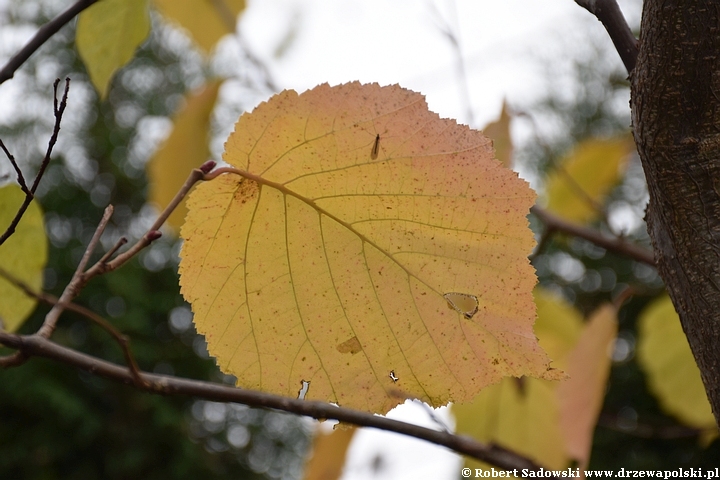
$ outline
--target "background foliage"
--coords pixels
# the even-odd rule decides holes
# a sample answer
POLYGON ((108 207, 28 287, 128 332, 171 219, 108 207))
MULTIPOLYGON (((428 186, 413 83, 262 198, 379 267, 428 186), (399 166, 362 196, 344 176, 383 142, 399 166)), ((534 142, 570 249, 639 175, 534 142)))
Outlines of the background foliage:
MULTIPOLYGON (((21 368, 0 371, 0 478, 64 478, 109 479, 132 478, 267 478, 298 477, 307 445, 307 427, 303 420, 289 415, 176 397, 148 395, 42 359, 33 359, 21 368)), ((116 206, 104 249, 125 233, 137 239, 152 220, 153 210, 145 204, 147 185, 143 167, 186 92, 201 83, 207 74, 200 55, 188 48, 188 40, 156 23, 152 36, 113 83, 107 102, 99 101, 74 47, 74 30, 66 27, 9 82, 21 89, 23 101, 4 113, 0 136, 23 165, 40 163, 52 126, 52 80, 66 75, 72 79, 69 104, 57 153, 39 188, 50 243, 49 262, 45 274, 45 290, 58 296, 68 282, 106 204, 116 206)), ((213 361, 207 357, 203 338, 195 334, 189 310, 179 294, 176 257, 179 246, 171 234, 118 271, 99 279, 84 290, 78 302, 105 316, 132 339, 132 348, 141 369, 193 378, 223 380, 213 361)), ((66 312, 55 335, 59 342, 93 355, 123 363, 122 352, 108 334, 86 320, 66 312)), ((2 20, 3 31, 44 24, 59 10, 58 2, 13 2, 2 20)), ((40 306, 19 333, 31 333, 37 329, 49 307, 40 306)))

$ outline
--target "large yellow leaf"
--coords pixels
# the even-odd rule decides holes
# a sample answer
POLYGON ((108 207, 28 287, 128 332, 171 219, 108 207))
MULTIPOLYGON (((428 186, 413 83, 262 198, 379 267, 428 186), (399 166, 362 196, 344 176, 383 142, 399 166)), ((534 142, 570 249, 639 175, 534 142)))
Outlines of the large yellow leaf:
MULTIPOLYGON (((207 160, 210 154, 208 144, 209 119, 213 109, 221 82, 214 81, 192 93, 183 109, 176 114, 172 133, 147 165, 150 184, 149 200, 162 209, 169 204, 186 180, 192 169, 197 168, 207 160)), ((169 225, 179 229, 188 210, 182 202, 173 212, 168 220, 169 225)))
POLYGON ((91 80, 103 99, 106 96, 110 81, 114 73, 132 58, 137 47, 141 45, 150 32, 150 22, 148 6, 148 0, 103 0, 95 4, 80 14, 78 20, 76 38, 77 48, 86 66, 91 80))
POLYGON ((512 164, 513 145, 510 133, 510 122, 511 118, 508 111, 507 103, 504 100, 500 116, 496 121, 490 123, 483 129, 483 133, 487 136, 492 139, 496 157, 506 168, 511 168, 512 164))
MULTIPOLYGON (((528 456, 547 468, 563 468, 567 462, 560 421, 559 403, 556 393, 559 383, 527 378, 520 380, 504 379, 500 384, 487 387, 469 404, 451 406, 456 418, 457 432, 469 435, 480 441, 496 443, 528 456)), ((534 329, 541 345, 553 360, 552 365, 567 369, 567 357, 576 345, 583 329, 582 315, 569 304, 557 296, 538 287, 533 294, 539 315, 534 329)), ((473 469, 478 468, 490 470, 491 466, 467 457, 464 466, 473 469)))
POLYGON ((199 185, 189 198, 180 268, 182 293, 192 305, 198 331, 206 336, 210 351, 223 371, 236 375, 240 386, 296 397, 303 380, 311 383, 306 398, 319 399, 384 414, 400 401, 388 392, 398 388, 434 406, 471 400, 483 387, 511 374, 556 378, 532 331, 535 313, 531 292, 535 279, 527 258, 534 242, 525 217, 535 197, 527 184, 492 158, 490 141, 480 133, 429 112, 423 96, 401 88, 353 83, 336 87, 323 85, 301 95, 287 90, 240 119, 226 145, 225 160, 242 172, 199 185))
POLYGON ((304 480, 335 480, 339 479, 343 469, 348 448, 356 431, 354 427, 341 427, 326 433, 324 433, 318 424, 313 442, 313 447, 305 467, 304 480))
POLYGON ((245 0, 152 0, 163 16, 187 30, 196 43, 206 52, 210 52, 217 42, 225 35, 235 31, 235 26, 239 13, 245 9, 245 0))
POLYGON ((590 317, 577 343, 567 359, 567 371, 569 378, 560 383, 557 390, 560 407, 560 426, 563 433, 567 455, 581 468, 586 468, 589 462, 594 430, 604 400, 607 381, 611 363, 610 352, 617 333, 617 309, 611 303, 598 308, 590 317))
MULTIPOLYGON (((14 277, 24 282, 36 292, 42 289, 43 270, 47 261, 47 238, 44 230, 42 210, 34 200, 29 206, 17 227, 15 233, 0 246, 0 267, 14 277)), ((18 329, 35 308, 37 301, 29 297, 22 291, 0 276, 0 328, 12 332, 18 329)), ((19 186, 12 184, 0 188, 0 232, 4 232, 15 216, 25 197, 19 186)))
POLYGON ((639 362, 646 374, 649 387, 656 396, 663 409, 688 425, 697 428, 713 428, 715 423, 698 368, 696 364, 676 312, 669 297, 665 295, 651 304, 639 316, 639 336, 637 353, 639 362))
POLYGON ((611 139, 591 139, 583 141, 567 156, 560 161, 555 171, 548 176, 546 188, 548 202, 547 209, 569 220, 580 222, 588 222, 599 216, 598 208, 602 208, 606 196, 614 185, 619 181, 625 169, 629 156, 634 150, 634 144, 630 136, 625 135, 611 139))

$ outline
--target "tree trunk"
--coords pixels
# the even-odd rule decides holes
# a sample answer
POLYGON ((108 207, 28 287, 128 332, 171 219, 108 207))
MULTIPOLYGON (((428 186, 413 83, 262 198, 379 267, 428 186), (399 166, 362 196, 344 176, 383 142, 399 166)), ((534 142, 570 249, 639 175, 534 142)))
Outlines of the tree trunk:
POLYGON ((660 274, 665 281, 699 368, 716 420, 720 426, 720 3, 716 0, 644 0, 638 62, 631 76, 632 117, 635 139, 646 176, 650 195, 646 219, 660 274))

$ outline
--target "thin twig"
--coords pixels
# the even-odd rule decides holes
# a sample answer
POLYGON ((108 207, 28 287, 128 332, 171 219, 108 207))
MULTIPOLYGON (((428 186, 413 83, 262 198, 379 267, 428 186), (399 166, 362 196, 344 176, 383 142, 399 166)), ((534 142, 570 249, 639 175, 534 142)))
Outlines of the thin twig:
MULTIPOLYGON (((65 304, 66 309, 74 312, 85 317, 99 325, 109 333, 116 341, 119 345, 122 351, 129 371, 134 380, 135 387, 147 389, 148 385, 140 374, 141 372, 130 348, 130 339, 119 331, 109 322, 89 309, 73 303, 65 304)), ((48 302, 46 303, 57 304, 57 299, 51 296, 48 300, 54 300, 54 303, 48 302)))
MULTIPOLYGON (((138 389, 166 395, 188 395, 212 401, 238 403, 254 407, 275 409, 318 419, 334 419, 351 424, 394 432, 431 442, 507 470, 520 470, 539 471, 541 466, 529 459, 499 446, 480 443, 470 437, 443 432, 367 413, 336 406, 322 401, 299 400, 261 392, 202 381, 140 372, 147 386, 138 389)), ((26 354, 52 359, 75 367, 96 375, 127 384, 134 384, 134 380, 128 369, 65 347, 38 335, 23 336, 0 332, 0 344, 20 350, 26 354)))
POLYGON ((114 207, 112 205, 108 205, 104 211, 103 215, 81 259, 77 267, 72 280, 80 279, 83 275, 86 267, 93 252, 100 240, 100 238, 106 227, 114 211, 114 207))
POLYGON ((49 141, 45 156, 42 162, 39 170, 33 183, 31 190, 33 194, 35 193, 42 177, 50 161, 53 149, 57 141, 59 133, 62 118, 67 105, 67 99, 69 91, 70 79, 66 77, 64 92, 58 107, 57 98, 57 90, 60 80, 56 79, 53 85, 54 97, 54 110, 55 122, 52 135, 49 141))
POLYGON ((127 237, 122 236, 118 240, 113 247, 100 258, 97 263, 102 264, 106 264, 109 259, 123 246, 128 243, 127 237))
POLYGON ((215 162, 207 162, 198 169, 192 170, 185 183, 149 229, 131 248, 120 254, 112 260, 108 262, 105 256, 88 270, 85 274, 87 280, 95 276, 117 269, 148 245, 161 236, 160 228, 196 183, 201 180, 207 180, 207 173, 215 167, 215 162))
POLYGON ((113 212, 113 208, 110 204, 105 210, 102 218, 97 227, 91 240, 86 248, 82 258, 77 267, 69 283, 65 288, 58 301, 46 316, 42 325, 37 334, 43 337, 49 338, 54 330, 58 320, 66 305, 71 303, 80 292, 88 280, 84 271, 94 250, 99 242, 100 238, 106 227, 113 212))
POLYGON ((280 91, 272 76, 268 67, 252 50, 244 38, 239 30, 234 34, 247 59, 262 73, 265 85, 265 86, 269 91, 275 93, 280 91))
POLYGON ((210 0, 213 6, 220 17, 222 22, 230 33, 234 33, 236 40, 243 51, 246 57, 254 66, 260 70, 264 77, 265 86, 272 92, 278 92, 278 88, 273 80, 268 68, 252 51, 244 40, 238 28, 237 17, 230 8, 225 0, 210 0))
MULTIPOLYGON (((458 79, 458 85, 460 89, 460 101, 466 105, 466 112, 468 125, 474 125, 474 114, 470 97, 470 91, 468 83, 467 72, 459 38, 455 31, 443 17, 434 4, 430 5, 436 16, 438 30, 447 38, 456 58, 456 67, 458 79)), ((457 24, 457 8, 454 2, 452 2, 452 7, 455 14, 456 26, 457 24)))
POLYGON ((102 235, 113 212, 113 208, 110 204, 105 210, 104 214, 95 231, 72 278, 64 290, 57 302, 46 316, 42 326, 36 334, 42 337, 49 338, 52 334, 63 311, 81 291, 90 279, 96 276, 118 268, 148 245, 161 236, 159 229, 197 181, 203 180, 208 172, 215 166, 215 162, 207 162, 202 166, 192 171, 184 185, 150 228, 130 249, 108 262, 109 257, 127 241, 122 237, 112 249, 104 255, 92 267, 85 271, 86 266, 102 235))
POLYGON ((70 22, 74 17, 82 11, 99 0, 80 0, 52 20, 40 27, 31 40, 15 55, 10 59, 0 71, 0 84, 12 78, 17 69, 24 64, 35 51, 47 41, 66 24, 70 22))
POLYGON ((24 190, 26 194, 25 198, 12 221, 0 238, 0 246, 14 233, 16 228, 33 199, 40 181, 50 161, 51 154, 56 143, 60 129, 61 120, 66 106, 70 80, 66 77, 66 83, 64 92, 59 108, 57 104, 57 87, 60 79, 56 79, 54 86, 54 106, 55 122, 52 135, 49 141, 45 156, 31 188, 28 192, 26 186, 24 190))
POLYGON ((587 240, 609 251, 620 254, 654 267, 656 266, 653 252, 628 242, 618 237, 608 237, 604 235, 599 231, 569 222, 537 206, 533 206, 530 211, 535 215, 549 228, 574 236, 587 240))
POLYGON ((637 288, 631 285, 628 285, 615 295, 612 303, 617 310, 619 310, 625 302, 631 298, 639 292, 637 288))
POLYGON ((621 58, 628 73, 631 73, 635 66, 638 54, 638 44, 618 5, 616 0, 575 0, 576 3, 584 8, 594 15, 604 26, 621 58))
POLYGON ((13 156, 6 147, 0 138, 0 147, 4 152, 16 172, 18 182, 23 192, 27 195, 33 196, 32 192, 28 188, 23 175, 13 156))
MULTIPOLYGON (((108 262, 109 255, 105 254, 92 267, 85 271, 88 261, 108 223, 114 209, 111 205, 107 207, 101 220, 71 280, 65 288, 57 303, 46 316, 43 324, 36 334, 49 339, 54 330, 60 315, 67 304, 71 303, 74 298, 78 295, 87 282, 95 276, 117 269, 144 248, 161 236, 160 229, 166 220, 195 184, 199 181, 205 179, 206 175, 215 167, 215 162, 209 161, 191 172, 184 185, 146 233, 129 249, 108 262)), ((115 252, 122 242, 119 241, 111 252, 115 252)))
POLYGON ((21 351, 17 351, 13 353, 13 354, 1 357, 0 358, 0 368, 4 368, 15 367, 23 364, 27 361, 29 357, 25 353, 21 351))
MULTIPOLYGON (((89 309, 73 303, 67 303, 62 306, 67 310, 72 311, 94 322, 107 331, 116 341, 122 350, 128 367, 135 381, 135 385, 139 387, 147 386, 144 382, 140 375, 140 370, 130 349, 128 337, 119 331, 109 322, 89 309)), ((43 292, 37 292, 24 282, 0 267, 0 276, 20 289, 28 296, 51 306, 55 306, 59 303, 59 299, 53 295, 43 292)))
POLYGON ((715 425, 704 428, 696 428, 678 424, 670 425, 654 425, 634 422, 628 426, 628 420, 618 415, 614 415, 607 413, 601 413, 597 423, 598 427, 605 428, 632 436, 649 439, 669 440, 698 437, 704 433, 709 434, 718 430, 715 425))

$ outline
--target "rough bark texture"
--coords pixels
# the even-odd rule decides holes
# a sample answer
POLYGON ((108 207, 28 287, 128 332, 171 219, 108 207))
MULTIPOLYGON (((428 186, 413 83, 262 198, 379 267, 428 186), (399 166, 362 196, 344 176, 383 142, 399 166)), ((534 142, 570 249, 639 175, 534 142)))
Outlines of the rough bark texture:
POLYGON ((644 5, 638 62, 632 76, 632 115, 635 138, 646 175, 650 197, 646 218, 660 273, 666 284, 700 370, 716 420, 720 426, 720 2, 713 0, 645 0, 644 5))

